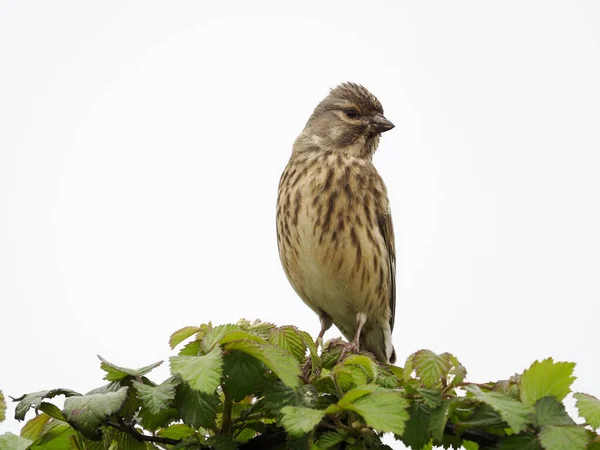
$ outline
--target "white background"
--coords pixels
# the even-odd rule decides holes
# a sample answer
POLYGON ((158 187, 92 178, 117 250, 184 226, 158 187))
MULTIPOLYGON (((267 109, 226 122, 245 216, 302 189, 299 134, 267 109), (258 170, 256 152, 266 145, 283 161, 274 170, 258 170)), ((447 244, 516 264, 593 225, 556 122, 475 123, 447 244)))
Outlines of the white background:
MULTIPOLYGON (((84 392, 103 383, 96 353, 119 365, 138 367, 169 357, 168 336, 178 328, 211 320, 217 324, 255 318, 298 326, 316 335, 319 320, 295 295, 281 269, 277 253, 274 217, 278 181, 295 139, 316 104, 338 83, 349 80, 365 84, 380 100, 396 128, 383 136, 375 161, 388 186, 397 234, 398 294, 394 340, 400 363, 420 347, 457 354, 474 382, 505 378, 548 356, 577 363, 575 389, 600 396, 597 325, 600 311, 600 129, 600 3, 592 1, 324 2, 38 2, 1 1, 0 14, 0 387, 6 396, 63 386, 84 392)), ((0 432, 19 430, 10 406, 0 432)), ((166 363, 155 375, 157 382, 167 376, 166 363)))

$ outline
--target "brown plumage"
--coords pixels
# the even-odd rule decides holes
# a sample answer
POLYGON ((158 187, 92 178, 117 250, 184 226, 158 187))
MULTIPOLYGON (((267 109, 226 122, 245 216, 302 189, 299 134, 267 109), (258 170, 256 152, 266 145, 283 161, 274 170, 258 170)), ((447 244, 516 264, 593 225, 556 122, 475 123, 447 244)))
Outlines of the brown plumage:
POLYGON ((394 362, 395 356, 391 338, 394 321, 395 299, 395 259, 394 236, 386 188, 372 162, 372 157, 378 145, 381 133, 395 126, 384 117, 382 105, 365 87, 352 83, 344 83, 334 89, 315 109, 302 132, 295 142, 290 160, 281 177, 277 206, 277 234, 280 258, 287 277, 302 300, 319 315, 321 323, 320 338, 333 322, 356 349, 361 348, 371 352, 382 362, 394 362))

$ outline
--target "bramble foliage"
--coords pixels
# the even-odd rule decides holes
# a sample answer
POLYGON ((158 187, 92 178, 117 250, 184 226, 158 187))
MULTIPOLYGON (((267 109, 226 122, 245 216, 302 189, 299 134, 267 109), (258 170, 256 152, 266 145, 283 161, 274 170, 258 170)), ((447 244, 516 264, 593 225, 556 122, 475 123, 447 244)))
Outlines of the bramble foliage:
MULTIPOLYGON (((587 394, 576 393, 577 408, 585 423, 578 424, 568 415, 562 402, 571 391, 574 364, 547 359, 533 364, 521 374, 506 380, 481 384, 466 382, 466 370, 452 354, 419 350, 407 359, 404 368, 379 364, 368 354, 349 354, 340 361, 343 346, 337 339, 317 347, 310 336, 292 326, 277 327, 269 323, 241 321, 236 324, 188 326, 177 331, 170 338, 171 349, 179 348, 178 354, 170 358, 171 377, 158 384, 147 377, 161 362, 135 370, 117 366, 100 358, 106 384, 83 395, 67 389, 56 389, 26 394, 16 399, 15 419, 23 421, 31 408, 37 414, 23 426, 20 437, 9 433, 0 436, 0 450, 103 449, 272 449, 389 448, 381 442, 382 433, 389 432, 411 449, 451 448, 516 450, 520 449, 573 450, 600 449, 600 437, 595 433, 600 424, 600 400, 587 394), (67 397, 62 411, 48 400, 59 395, 67 397)), ((4 419, 6 404, 0 391, 0 420, 4 419)))

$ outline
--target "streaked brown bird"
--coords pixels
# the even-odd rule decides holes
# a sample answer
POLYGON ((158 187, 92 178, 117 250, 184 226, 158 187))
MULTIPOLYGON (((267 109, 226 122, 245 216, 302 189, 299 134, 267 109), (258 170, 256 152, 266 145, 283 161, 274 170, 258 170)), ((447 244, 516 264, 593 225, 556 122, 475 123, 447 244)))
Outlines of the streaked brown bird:
POLYGON ((363 86, 353 83, 343 83, 332 90, 317 106, 293 146, 292 154, 280 180, 277 204, 277 235, 280 258, 285 272, 292 286, 305 303, 318 314, 321 323, 320 338, 335 323, 355 351, 361 349, 372 352, 380 362, 394 363, 395 355, 391 335, 394 323, 395 307, 395 244, 387 190, 372 161, 372 157, 378 146, 381 134, 395 126, 384 117, 381 102, 363 86))

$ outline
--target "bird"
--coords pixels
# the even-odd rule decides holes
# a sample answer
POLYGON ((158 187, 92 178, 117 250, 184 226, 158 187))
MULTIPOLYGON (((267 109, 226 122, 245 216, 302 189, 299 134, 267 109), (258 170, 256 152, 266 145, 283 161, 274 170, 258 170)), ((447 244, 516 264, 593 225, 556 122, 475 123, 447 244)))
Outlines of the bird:
POLYGON ((394 128, 394 124, 385 117, 381 103, 369 90, 357 83, 345 82, 332 89, 315 108, 293 145, 291 156, 280 178, 276 210, 276 224, 279 256, 286 276, 299 297, 318 315, 321 326, 318 341, 334 323, 348 341, 348 348, 355 352, 362 350, 372 353, 379 362, 393 364, 397 357, 392 343, 396 298, 396 262, 394 233, 387 188, 371 160, 379 144, 381 134, 394 128))

